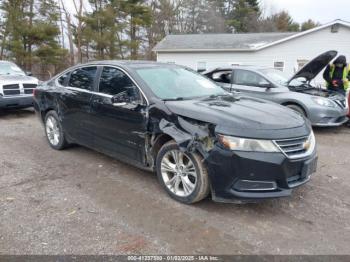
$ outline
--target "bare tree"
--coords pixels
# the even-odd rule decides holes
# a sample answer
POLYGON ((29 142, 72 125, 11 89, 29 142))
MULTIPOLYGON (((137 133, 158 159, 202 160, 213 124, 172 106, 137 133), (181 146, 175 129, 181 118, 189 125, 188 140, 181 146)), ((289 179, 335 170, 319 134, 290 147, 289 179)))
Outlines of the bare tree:
POLYGON ((61 0, 61 6, 64 12, 65 16, 66 23, 66 27, 69 44, 70 61, 70 65, 74 65, 75 64, 74 45, 72 29, 71 15, 65 6, 63 0, 61 0))
POLYGON ((76 33, 76 41, 78 52, 78 62, 81 63, 82 63, 83 59, 82 48, 82 37, 83 19, 84 4, 83 0, 73 0, 73 3, 75 8, 77 20, 76 33))

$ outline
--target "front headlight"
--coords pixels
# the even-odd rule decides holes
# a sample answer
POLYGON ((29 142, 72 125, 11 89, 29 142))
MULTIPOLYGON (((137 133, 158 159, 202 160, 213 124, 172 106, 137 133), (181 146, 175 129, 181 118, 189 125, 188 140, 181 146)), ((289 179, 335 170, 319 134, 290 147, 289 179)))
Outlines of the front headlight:
POLYGON ((316 141, 315 136, 313 131, 311 131, 311 133, 308 139, 304 144, 305 145, 303 145, 307 152, 313 152, 316 146, 316 141))
POLYGON ((334 102, 328 99, 320 97, 312 97, 312 100, 317 104, 322 106, 331 107, 335 107, 335 106, 334 102))
POLYGON ((223 147, 231 150, 238 151, 262 152, 280 152, 280 151, 276 145, 270 140, 263 140, 249 139, 237 137, 221 135, 218 135, 219 142, 220 142, 223 147))

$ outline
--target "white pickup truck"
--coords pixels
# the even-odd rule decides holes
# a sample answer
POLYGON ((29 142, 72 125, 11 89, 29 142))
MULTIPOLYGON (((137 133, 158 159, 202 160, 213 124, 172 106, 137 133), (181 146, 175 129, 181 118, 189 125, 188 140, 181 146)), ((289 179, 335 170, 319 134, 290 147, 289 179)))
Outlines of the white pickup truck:
POLYGON ((5 61, 0 61, 0 109, 7 108, 22 108, 31 107, 33 104, 33 90, 37 87, 38 83, 38 79, 30 76, 26 75, 26 73, 15 64, 11 62, 5 61))

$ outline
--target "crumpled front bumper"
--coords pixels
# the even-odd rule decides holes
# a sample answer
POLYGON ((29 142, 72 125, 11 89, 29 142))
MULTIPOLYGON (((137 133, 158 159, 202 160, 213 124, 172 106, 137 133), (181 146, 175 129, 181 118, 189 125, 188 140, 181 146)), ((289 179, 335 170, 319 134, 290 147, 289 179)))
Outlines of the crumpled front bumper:
POLYGON ((6 97, 0 96, 0 108, 22 108, 29 107, 33 106, 33 95, 18 95, 20 96, 16 96, 6 97))
POLYGON ((306 158, 292 160, 287 158, 284 154, 280 153, 239 152, 234 152, 215 146, 206 160, 211 186, 213 200, 219 202, 254 202, 264 199, 282 197, 288 196, 292 193, 292 189, 301 185, 309 181, 312 173, 316 172, 317 158, 316 151, 306 158))

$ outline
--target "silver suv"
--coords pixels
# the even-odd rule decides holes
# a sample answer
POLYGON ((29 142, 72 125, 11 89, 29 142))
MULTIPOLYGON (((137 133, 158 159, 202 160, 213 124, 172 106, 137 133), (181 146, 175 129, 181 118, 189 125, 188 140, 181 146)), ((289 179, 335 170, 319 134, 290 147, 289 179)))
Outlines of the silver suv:
POLYGON ((38 83, 38 79, 30 76, 26 75, 26 73, 15 64, 11 62, 5 61, 0 61, 0 108, 22 108, 31 107, 33 104, 33 90, 37 87, 38 83))

